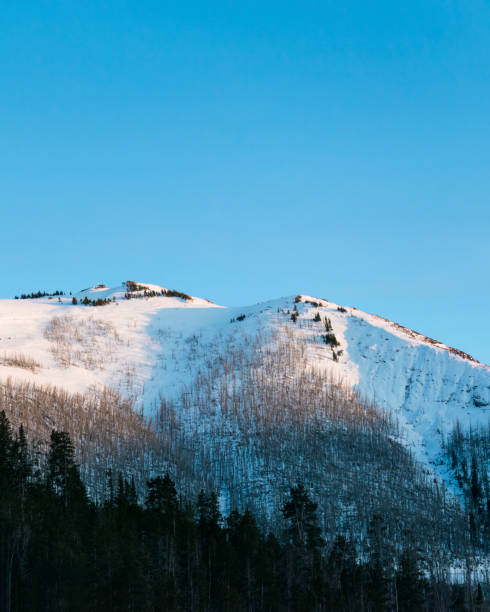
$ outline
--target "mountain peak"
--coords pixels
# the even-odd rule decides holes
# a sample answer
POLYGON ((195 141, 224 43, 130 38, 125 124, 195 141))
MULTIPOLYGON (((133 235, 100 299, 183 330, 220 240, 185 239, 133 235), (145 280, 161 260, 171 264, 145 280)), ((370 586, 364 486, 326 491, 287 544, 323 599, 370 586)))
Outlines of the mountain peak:
POLYGON ((196 299, 181 290, 169 289, 158 284, 129 280, 123 281, 121 285, 110 288, 105 283, 100 283, 89 288, 84 289, 74 295, 75 298, 79 299, 84 303, 95 301, 116 301, 122 299, 149 298, 154 297, 168 297, 177 298, 184 301, 191 301, 196 299))
POLYGON ((224 308, 185 293, 152 283, 130 280, 112 288, 101 282, 74 295, 41 296, 37 299, 0 300, 0 365, 0 382, 10 377, 15 380, 83 392, 93 388, 111 388, 132 399, 152 418, 162 396, 176 402, 200 379, 204 371, 218 371, 223 363, 238 362, 254 351, 262 355, 280 342, 285 354, 299 355, 287 375, 293 377, 305 370, 319 372, 325 381, 336 380, 393 414, 400 420, 407 444, 425 464, 436 462, 441 440, 458 420, 467 425, 487 422, 490 403, 490 369, 467 354, 382 317, 324 299, 302 294, 241 308, 224 308))
POLYGON ((360 310, 355 307, 348 307, 340 305, 325 299, 300 294, 295 297, 295 302, 309 304, 313 306, 321 307, 336 308, 339 312, 343 312, 347 315, 358 317, 373 325, 384 328, 388 331, 403 338, 407 338, 416 342, 426 344, 438 349, 446 350, 454 356, 490 370, 490 366, 482 363, 467 353, 459 349, 450 346, 440 341, 434 339, 414 330, 379 315, 368 313, 360 310))

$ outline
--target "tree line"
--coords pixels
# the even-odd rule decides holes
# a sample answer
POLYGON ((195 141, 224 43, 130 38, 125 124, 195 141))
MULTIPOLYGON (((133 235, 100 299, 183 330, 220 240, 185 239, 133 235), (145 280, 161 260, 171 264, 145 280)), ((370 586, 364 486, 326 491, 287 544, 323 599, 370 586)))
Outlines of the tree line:
POLYGON ((90 498, 80 476, 72 443, 67 432, 52 430, 46 464, 41 468, 36 466, 22 425, 15 434, 3 410, 0 414, 0 609, 7 611, 140 611, 221 610, 225 611, 286 610, 350 611, 485 610, 484 591, 480 585, 455 586, 422 572, 424 561, 415 547, 407 547, 394 559, 383 543, 383 516, 372 517, 369 533, 369 555, 358 557, 356 543, 340 535, 327 547, 318 521, 318 508, 308 489, 300 483, 290 487, 282 506, 276 510, 283 527, 278 535, 265 532, 249 510, 222 515, 216 493, 202 490, 192 499, 182 498, 168 473, 147 480, 145 491, 139 496, 134 481, 108 471, 106 501, 98 504, 90 498))
POLYGON ((64 296, 65 294, 63 291, 59 290, 50 293, 45 291, 38 290, 37 292, 23 293, 19 296, 14 296, 14 299, 35 299, 45 297, 64 296))
POLYGON ((443 449, 455 480, 462 491, 468 522, 471 540, 473 545, 483 547, 487 552, 490 548, 490 485, 489 481, 490 461, 490 424, 474 427, 464 430, 458 421, 445 440, 443 449))

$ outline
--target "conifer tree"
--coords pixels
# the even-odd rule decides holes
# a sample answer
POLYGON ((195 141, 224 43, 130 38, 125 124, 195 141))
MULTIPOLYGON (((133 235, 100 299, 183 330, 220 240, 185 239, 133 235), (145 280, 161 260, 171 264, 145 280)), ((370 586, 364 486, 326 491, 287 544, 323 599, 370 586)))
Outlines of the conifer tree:
POLYGON ((0 411, 0 480, 2 481, 11 477, 11 453, 13 441, 11 427, 4 410, 0 411))
POLYGON ((416 551, 413 546, 406 547, 403 551, 399 561, 399 566, 396 575, 396 587, 398 606, 399 612, 415 612, 420 609, 424 602, 423 591, 424 587, 416 551))
POLYGON ((12 447, 12 466, 14 479, 16 490, 23 500, 25 499, 26 489, 28 481, 32 473, 32 463, 24 428, 21 423, 19 429, 18 436, 14 441, 12 447))
POLYGON ((310 550, 314 550, 320 548, 323 543, 316 513, 318 505, 312 501, 307 491, 300 482, 297 486, 290 489, 290 496, 284 504, 282 510, 283 516, 287 523, 286 533, 289 541, 293 546, 310 550))
POLYGON ((16 549, 16 514, 15 493, 13 487, 12 451, 13 444, 11 427, 3 409, 0 413, 0 609, 10 611, 12 600, 12 584, 14 568, 14 560, 16 549))
POLYGON ((80 478, 79 471, 74 459, 74 448, 68 433, 53 430, 51 434, 51 443, 48 458, 48 473, 47 478, 48 486, 62 499, 65 510, 72 509, 84 509, 87 503, 87 496, 85 488, 80 478))
POLYGON ((151 479, 147 482, 147 487, 148 491, 146 499, 146 507, 150 510, 158 512, 170 516, 176 513, 178 503, 177 498, 177 493, 175 488, 175 484, 171 479, 167 472, 164 477, 158 477, 151 479))
POLYGON ((307 609, 313 606, 311 587, 314 580, 315 568, 319 560, 319 555, 323 542, 317 516, 317 504, 311 500, 308 492, 302 484, 298 483, 295 487, 291 487, 289 496, 282 508, 282 513, 286 523, 285 535, 288 553, 287 558, 287 568, 288 598, 293 606, 300 609, 307 609))
POLYGON ((390 598, 390 580, 392 568, 392 560, 390 547, 388 543, 387 528, 386 524, 381 514, 375 514, 369 525, 368 533, 370 550, 370 555, 368 569, 368 598, 374 610, 386 610, 390 598))

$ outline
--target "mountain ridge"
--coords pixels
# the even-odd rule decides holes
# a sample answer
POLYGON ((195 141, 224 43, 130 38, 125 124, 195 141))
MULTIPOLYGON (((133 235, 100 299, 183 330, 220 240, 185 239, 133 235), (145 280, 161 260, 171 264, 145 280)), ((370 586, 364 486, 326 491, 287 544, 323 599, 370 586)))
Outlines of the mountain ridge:
MULTIPOLYGON (((300 342, 305 367, 318 371, 325 379, 337 380, 394 415, 400 422, 403 442, 423 463, 436 470, 445 437, 459 420, 466 427, 486 425, 490 403, 490 367, 467 354, 382 317, 324 299, 306 295, 288 296, 244 307, 226 307, 155 284, 128 281, 112 288, 100 284, 69 296, 60 295, 21 300, 0 300, 0 382, 9 379, 58 387, 78 392, 107 387, 130 399, 150 418, 155 418, 163 397, 178 404, 182 395, 196 383, 209 362, 221 355, 225 358, 247 353, 258 337, 266 344, 289 339, 300 342)), ((449 482, 446 467, 436 471, 449 482)))

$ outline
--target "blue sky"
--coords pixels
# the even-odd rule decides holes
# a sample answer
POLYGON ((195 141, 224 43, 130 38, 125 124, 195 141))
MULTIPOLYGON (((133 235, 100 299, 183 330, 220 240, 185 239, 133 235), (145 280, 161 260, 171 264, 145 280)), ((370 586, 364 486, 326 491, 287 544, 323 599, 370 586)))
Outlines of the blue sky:
POLYGON ((0 248, 3 298, 38 288, 76 290, 101 281, 114 285, 127 278, 158 283, 232 306, 300 292, 327 298, 385 316, 462 349, 490 364, 489 302, 490 226, 490 4, 477 0, 269 2, 99 2, 3 2, 0 23, 0 248))

